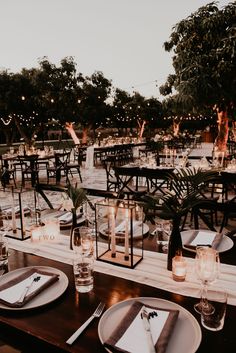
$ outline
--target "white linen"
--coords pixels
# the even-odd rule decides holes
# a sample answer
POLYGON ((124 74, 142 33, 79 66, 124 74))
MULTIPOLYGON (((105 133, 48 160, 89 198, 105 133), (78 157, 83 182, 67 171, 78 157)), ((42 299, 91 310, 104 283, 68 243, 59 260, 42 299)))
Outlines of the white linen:
MULTIPOLYGON (((145 330, 143 326, 143 321, 141 318, 142 307, 137 315, 123 335, 116 343, 116 347, 118 347, 129 352, 142 353, 148 353, 150 352, 145 330)), ((158 319, 153 319, 149 320, 151 333, 152 334, 153 342, 157 342, 160 335, 168 317, 169 313, 168 311, 157 310, 145 307, 147 312, 153 312, 155 311, 158 315, 158 319)))
POLYGON ((216 234, 217 233, 212 233, 201 231, 199 231, 197 235, 190 244, 190 245, 195 246, 200 245, 198 244, 205 245, 211 245, 215 238, 216 234))
POLYGON ((13 304, 20 300, 22 294, 25 290, 27 286, 30 286, 27 295, 31 294, 50 280, 51 276, 47 275, 40 274, 39 278, 37 281, 33 281, 34 276, 38 275, 37 271, 25 279, 18 283, 10 287, 5 289, 0 292, 0 299, 4 300, 9 303, 13 304))
POLYGON ((92 169, 94 166, 94 146, 89 146, 88 148, 87 146, 86 155, 85 168, 88 169, 92 169))
POLYGON ((57 217, 61 223, 68 223, 72 221, 72 212, 68 212, 70 211, 66 212, 67 213, 60 215, 62 216, 57 217))
MULTIPOLYGON (((189 258, 185 258, 187 265, 187 271, 186 280, 183 282, 177 282, 173 280, 171 271, 167 271, 167 255, 165 254, 149 251, 144 251, 144 255, 143 259, 134 269, 126 268, 99 261, 95 261, 95 271, 123 278, 145 284, 172 292, 192 297, 200 298, 200 282, 196 277, 196 272, 194 266, 194 259, 189 258)), ((29 239, 22 242, 14 239, 8 238, 9 247, 18 250, 69 264, 72 264, 73 258, 73 252, 69 247, 69 236, 61 235, 57 243, 51 243, 47 242, 41 243, 32 243, 29 239)), ((221 271, 219 278, 216 282, 216 285, 226 289, 228 293, 228 303, 232 305, 236 305, 236 266, 229 265, 221 263, 220 267, 221 271)))

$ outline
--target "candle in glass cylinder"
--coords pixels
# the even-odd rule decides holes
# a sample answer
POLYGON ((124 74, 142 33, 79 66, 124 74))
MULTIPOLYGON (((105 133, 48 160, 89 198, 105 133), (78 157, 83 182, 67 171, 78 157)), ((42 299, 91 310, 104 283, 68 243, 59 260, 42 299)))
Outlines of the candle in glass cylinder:
POLYGON ((43 230, 43 228, 44 227, 35 225, 31 227, 31 241, 34 242, 38 242, 42 240, 43 230))
POLYGON ((45 239, 52 241, 57 240, 60 234, 60 223, 59 219, 51 218, 53 219, 49 219, 45 220, 44 233, 45 231, 45 239))
POLYGON ((185 280, 186 275, 187 271, 187 265, 185 259, 180 255, 176 255, 172 260, 172 278, 176 281, 180 281, 180 282, 185 280))

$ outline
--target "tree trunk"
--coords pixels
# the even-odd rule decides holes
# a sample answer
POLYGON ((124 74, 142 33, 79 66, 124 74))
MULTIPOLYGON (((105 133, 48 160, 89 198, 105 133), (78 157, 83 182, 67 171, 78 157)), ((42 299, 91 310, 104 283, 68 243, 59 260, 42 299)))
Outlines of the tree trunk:
POLYGON ((236 122, 234 121, 232 121, 232 131, 233 139, 236 143, 236 122))
POLYGON ((80 141, 78 137, 77 136, 72 123, 66 123, 66 125, 65 126, 68 132, 71 136, 71 137, 73 140, 75 144, 80 144, 80 141))
POLYGON ((87 144, 88 136, 88 127, 83 127, 82 136, 82 144, 87 144))
POLYGON ((218 121, 217 119, 218 127, 218 134, 215 141, 215 146, 216 146, 218 151, 226 152, 227 150, 227 145, 229 129, 228 124, 228 116, 226 111, 219 111, 217 108, 217 113, 218 121))
POLYGON ((178 136, 179 135, 180 123, 180 122, 173 121, 173 128, 174 136, 178 136))
POLYGON ((28 137, 25 133, 23 129, 19 123, 18 119, 15 119, 15 123, 18 130, 20 134, 20 135, 24 140, 24 142, 30 146, 32 145, 32 140, 29 138, 28 137))
POLYGON ((139 131, 139 133, 138 138, 141 139, 142 139, 143 133, 144 133, 144 129, 146 124, 146 120, 141 121, 143 122, 138 121, 139 131))

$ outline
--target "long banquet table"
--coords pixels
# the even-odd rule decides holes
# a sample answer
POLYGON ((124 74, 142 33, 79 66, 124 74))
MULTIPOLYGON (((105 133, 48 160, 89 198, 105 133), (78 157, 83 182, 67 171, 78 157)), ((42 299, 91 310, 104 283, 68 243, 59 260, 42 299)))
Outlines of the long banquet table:
MULTIPOLYGON (((64 272, 69 280, 69 286, 62 296, 45 306, 24 311, 16 311, 0 310, 0 339, 26 353, 35 352, 75 352, 80 353, 101 352, 105 353, 105 349, 100 342, 97 329, 99 320, 94 321, 72 346, 68 346, 65 342, 72 333, 91 315, 100 300, 106 303, 106 309, 123 300, 138 297, 158 297, 177 303, 189 311, 200 323, 200 316, 194 312, 193 306, 199 299, 161 288, 161 276, 158 284, 158 261, 154 286, 144 284, 133 277, 122 278, 116 274, 119 270, 119 266, 102 274, 98 265, 94 278, 94 290, 88 294, 79 294, 75 291, 72 268, 67 251, 61 255, 67 260, 54 261, 44 251, 46 257, 38 256, 44 254, 36 246, 35 251, 29 241, 23 242, 15 241, 15 246, 13 241, 11 247, 19 250, 10 250, 11 254, 9 258, 9 271, 19 268, 29 266, 48 266, 56 268, 64 272), (22 247, 25 251, 19 251, 22 247)), ((197 352, 202 353, 211 351, 233 353, 235 349, 236 341, 234 329, 236 322, 236 304, 227 306, 227 314, 223 330, 218 332, 212 332, 202 328, 202 340, 197 352)), ((230 257, 235 265, 235 247, 223 254, 220 261, 230 263, 230 257)), ((50 252, 50 247, 45 244, 45 248, 50 252)), ((160 258, 153 253, 153 257, 160 258)), ((144 257, 144 269, 145 267, 145 255, 144 257)), ((183 353, 185 352, 183 341, 183 353)), ((132 274, 133 270, 128 270, 132 274)))

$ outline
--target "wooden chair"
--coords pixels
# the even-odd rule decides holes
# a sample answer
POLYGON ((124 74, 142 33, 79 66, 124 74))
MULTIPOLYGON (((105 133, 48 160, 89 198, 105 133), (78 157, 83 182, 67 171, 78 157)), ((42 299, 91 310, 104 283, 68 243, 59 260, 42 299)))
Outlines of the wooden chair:
POLYGON ((118 191, 119 189, 119 185, 120 185, 115 174, 114 166, 114 162, 112 160, 106 159, 108 160, 103 161, 104 169, 105 167, 106 177, 107 191, 118 191))
POLYGON ((38 170, 37 165, 38 155, 26 155, 24 156, 19 156, 17 157, 20 164, 21 170, 22 185, 24 188, 25 184, 26 179, 27 180, 31 181, 31 185, 34 187, 38 182, 38 170))
MULTIPOLYGON (((73 179, 73 174, 78 174, 81 184, 82 182, 82 177, 80 168, 81 164, 81 162, 78 157, 78 155, 76 156, 74 151, 74 161, 70 161, 70 157, 66 165, 66 169, 67 179, 69 174, 70 174, 73 179)), ((70 153, 71 155, 71 152, 70 153)))
POLYGON ((59 183, 61 179, 62 175, 66 177, 66 180, 68 180, 68 172, 67 165, 69 161, 70 153, 71 152, 63 152, 61 153, 55 153, 55 161, 53 166, 47 166, 47 182, 49 183, 50 178, 55 178, 57 183, 59 183))

